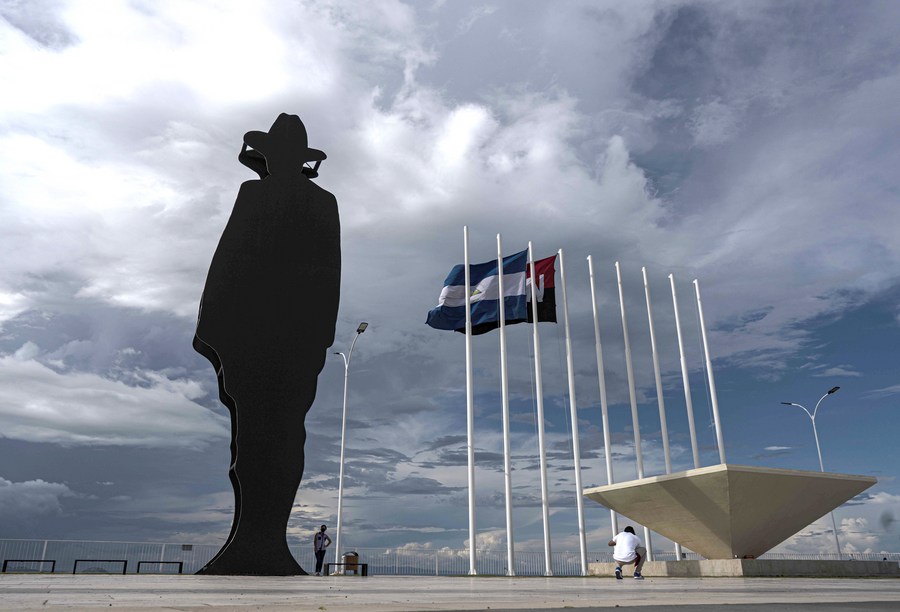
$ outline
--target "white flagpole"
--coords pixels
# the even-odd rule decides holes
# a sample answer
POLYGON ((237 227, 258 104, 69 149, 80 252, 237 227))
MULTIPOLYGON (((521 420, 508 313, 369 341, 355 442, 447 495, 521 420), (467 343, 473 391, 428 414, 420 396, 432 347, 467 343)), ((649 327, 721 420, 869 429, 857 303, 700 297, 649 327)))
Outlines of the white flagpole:
POLYGON ((535 367, 535 386, 537 413, 537 422, 540 464, 540 473, 542 500, 542 512, 544 532, 545 576, 553 576, 552 566, 549 515, 547 468, 544 434, 544 415, 540 344, 538 328, 538 301, 537 286, 538 280, 535 269, 532 244, 529 240, 528 246, 531 281, 532 310, 533 318, 533 336, 535 367))
MULTIPOLYGON (((639 422, 631 350, 624 299, 623 287, 619 262, 615 262, 621 316, 625 348, 626 368, 632 417, 638 479, 643 479, 644 475, 639 422)), ((648 560, 653 560, 650 530, 644 525, 645 542, 648 553, 648 560)))
POLYGON ((625 348, 627 382, 629 387, 629 395, 632 418, 634 438, 638 479, 643 479, 644 475, 639 422, 631 350, 624 299, 623 286, 619 262, 615 262, 615 266, 617 278, 619 301, 625 348))
POLYGON ((694 279, 693 284, 695 289, 697 306, 700 322, 703 345, 712 405, 720 461, 721 465, 726 463, 725 450, 715 384, 708 344, 706 328, 703 313, 698 279, 694 279))
MULTIPOLYGON (((598 309, 595 290, 594 273, 592 258, 589 254, 587 258, 590 278, 592 304, 595 340, 595 347, 597 362, 601 409, 605 460, 606 464, 607 484, 613 484, 613 470, 611 452, 611 438, 609 428, 607 395, 598 314, 598 309)), ((618 532, 617 516, 614 510, 610 509, 611 530, 613 538, 618 532)))
POLYGON ((671 460, 664 398, 654 326, 650 293, 649 284, 646 267, 642 267, 642 274, 644 286, 648 317, 652 356, 661 427, 661 431, 664 455, 666 474, 671 474, 671 460))
POLYGON ((582 576, 588 576, 587 549, 584 515, 583 493, 581 471, 580 444, 575 389, 574 361, 573 357, 568 312, 568 306, 564 258, 563 249, 558 250, 563 303, 563 313, 565 336, 571 425, 572 429, 572 440, 573 458, 575 473, 576 498, 579 533, 580 553, 582 576))
POLYGON ((701 467, 695 426, 690 387, 689 377, 683 341, 674 275, 669 274, 675 316, 675 320, 681 366, 683 386, 690 434, 694 467, 696 469, 701 467))
MULTIPOLYGON (((642 267, 642 272, 648 316, 652 355, 661 427, 661 432, 664 454, 666 474, 671 474, 672 468, 664 398, 655 333, 648 277, 646 267, 642 267)), ((675 548, 676 560, 681 560, 682 550, 680 543, 675 542, 675 548)))
POLYGON ((471 295, 469 257, 468 227, 464 225, 464 266, 465 288, 466 342, 466 378, 467 400, 467 444, 468 466, 468 496, 470 563, 469 575, 477 575, 476 562, 475 494, 474 443, 474 400, 473 377, 472 340, 472 329, 470 299, 471 295))
POLYGON ((511 466, 510 443, 509 408, 507 349, 505 321, 504 265, 503 260, 501 235, 497 233, 497 241, 499 308, 501 375, 502 407, 504 464, 505 499, 508 565, 507 576, 515 576, 512 503, 511 466))

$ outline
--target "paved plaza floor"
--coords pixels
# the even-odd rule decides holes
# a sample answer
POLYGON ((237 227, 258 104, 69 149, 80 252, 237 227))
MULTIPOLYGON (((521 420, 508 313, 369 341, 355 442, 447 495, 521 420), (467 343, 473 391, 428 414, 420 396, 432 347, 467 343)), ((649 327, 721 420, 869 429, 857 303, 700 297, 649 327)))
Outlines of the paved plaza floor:
POLYGON ((540 610, 576 608, 580 610, 640 607, 644 611, 672 609, 682 611, 727 609, 731 612, 755 610, 900 610, 900 579, 704 578, 649 578, 641 581, 596 577, 558 578, 355 576, 311 577, 242 577, 127 575, 0 574, 0 610, 64 609, 68 611, 107 610, 169 611, 220 610, 236 611, 265 610, 307 610, 325 612, 377 612, 481 610, 540 610))

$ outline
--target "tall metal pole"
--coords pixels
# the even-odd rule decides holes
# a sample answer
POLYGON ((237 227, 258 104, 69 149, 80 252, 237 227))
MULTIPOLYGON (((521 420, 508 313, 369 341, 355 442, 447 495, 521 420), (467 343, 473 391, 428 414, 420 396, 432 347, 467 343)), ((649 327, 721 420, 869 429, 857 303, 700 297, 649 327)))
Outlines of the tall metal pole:
MULTIPOLYGON (((619 262, 615 262, 621 316, 625 349, 626 369, 632 418, 638 479, 644 479, 644 474, 639 421, 631 350, 625 306, 623 286, 619 262)), ((653 561, 651 537, 650 530, 644 525, 644 533, 646 546, 648 553, 648 560, 653 561)))
POLYGON ((726 460, 723 436, 716 391, 711 359, 709 349, 698 280, 696 278, 693 282, 695 290, 696 300, 700 322, 703 346, 712 406, 719 456, 721 464, 726 464, 726 460))
MULTIPOLYGON (((642 271, 650 334, 652 358, 654 369, 655 381, 661 427, 661 433, 663 445, 666 474, 671 474, 672 468, 664 398, 653 317, 649 284, 646 267, 642 267, 642 271)), ((681 560, 682 550, 680 543, 675 542, 675 548, 676 560, 681 560)))
POLYGON ((465 294, 465 337, 467 408, 467 446, 468 468, 468 485, 469 493, 468 498, 470 561, 469 575, 477 575, 476 560, 475 494, 474 447, 474 403, 471 312, 470 300, 471 296, 469 254, 468 226, 464 226, 464 262, 465 294))
POLYGON ((498 272, 500 340, 502 407, 505 500, 507 543, 507 576, 515 576, 515 563, 513 529, 511 467, 509 401, 507 351, 507 341, 505 325, 505 302, 504 267, 501 235, 497 233, 497 250, 498 272))
POLYGON ((568 303, 563 249, 558 249, 563 302, 563 311, 566 351, 570 413, 572 432, 572 438, 573 460, 575 472, 576 499, 579 533, 580 555, 582 576, 588 576, 587 548, 585 528, 583 496, 579 433, 575 389, 574 363, 568 313, 568 303))
POLYGON ((672 469, 665 406, 659 361, 652 310, 650 291, 646 267, 642 267, 642 272, 649 325, 651 345, 652 358, 660 419, 666 473, 670 474, 672 469))
POLYGON ((615 266, 617 278, 619 301, 625 349, 626 370, 632 419, 638 479, 642 479, 644 475, 639 421, 632 358, 625 306, 622 280, 619 262, 615 262, 615 266))
POLYGON ((544 413, 540 341, 538 326, 538 300, 537 285, 539 281, 535 269, 532 242, 528 242, 528 252, 531 280, 532 313, 533 317, 533 336, 535 367, 535 384, 538 438, 540 461, 540 475, 542 499, 542 513, 544 532, 545 576, 553 576, 549 516, 548 484, 544 426, 544 413))
POLYGON ((356 335, 353 340, 347 355, 341 352, 334 353, 341 356, 343 360, 345 368, 344 381, 341 438, 339 474, 339 483, 336 536, 335 541, 335 563, 340 563, 340 547, 342 531, 343 490, 345 455, 345 447, 348 395, 349 368, 354 346, 362 333, 366 330, 368 323, 362 321, 356 331, 356 335))
MULTIPOLYGON (((836 392, 841 387, 833 387, 820 398, 815 407, 813 412, 811 413, 803 406, 799 404, 791 402, 782 402, 782 404, 796 406, 802 408, 810 418, 813 428, 820 468, 820 472, 825 472, 821 449, 817 432, 816 423, 817 410, 822 401, 828 396, 836 392)), ((838 559, 842 559, 842 554, 839 542, 837 526, 833 511, 830 514, 833 527, 833 532, 837 551, 838 559)))
POLYGON ((671 286, 677 336, 678 341, 683 385, 687 415, 691 442, 693 461, 695 469, 700 468, 700 461, 690 387, 689 377, 683 341, 674 275, 670 273, 669 278, 671 286))
MULTIPOLYGON (((599 322, 597 301, 596 297, 592 256, 587 257, 590 279, 595 341, 595 348, 597 363, 604 445, 604 449, 607 479, 607 484, 614 484, 611 450, 611 440, 608 415, 608 406, 599 322)), ((610 508, 610 515, 612 538, 618 533, 617 515, 614 510, 610 508)))

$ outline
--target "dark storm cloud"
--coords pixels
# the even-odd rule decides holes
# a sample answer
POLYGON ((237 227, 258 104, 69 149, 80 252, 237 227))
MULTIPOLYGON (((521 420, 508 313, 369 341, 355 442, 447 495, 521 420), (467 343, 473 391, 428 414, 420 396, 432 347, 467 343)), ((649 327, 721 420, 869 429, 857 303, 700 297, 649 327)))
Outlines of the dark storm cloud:
MULTIPOLYGON (((513 492, 513 505, 517 508, 537 508, 542 506, 542 501, 539 493, 533 494, 513 492)), ((548 496, 548 502, 551 507, 558 508, 567 508, 571 506, 572 493, 568 492, 551 492, 548 496)), ((490 507, 497 508, 505 508, 505 498, 502 492, 495 492, 484 498, 479 498, 479 505, 483 504, 490 507)))
MULTIPOLYGON (((409 457, 393 449, 379 448, 360 448, 347 446, 345 462, 345 487, 363 487, 373 492, 382 490, 384 486, 396 481, 396 474, 399 466, 411 463, 409 457)), ((338 462, 333 458, 337 456, 337 450, 329 451, 328 447, 317 443, 307 444, 306 452, 307 458, 303 488, 314 490, 335 490, 337 483, 338 462)))
POLYGON ((349 460, 361 463, 364 462, 373 462, 378 465, 395 466, 401 463, 407 463, 411 460, 407 455, 394 449, 384 448, 367 448, 365 449, 355 449, 348 454, 349 460))
POLYGON ((468 438, 464 435, 460 434, 455 434, 453 435, 448 435, 442 436, 434 440, 422 449, 422 452, 434 451, 449 446, 458 446, 464 444, 468 438))
POLYGON ((12 419, 39 394, 45 404, 44 417, 21 427, 6 425, 7 436, 35 440, 57 440, 66 444, 153 444, 162 442, 163 429, 184 440, 178 444, 192 445, 216 434, 215 418, 221 419, 225 412, 214 398, 217 393, 214 379, 189 348, 193 330, 189 320, 166 313, 117 307, 93 300, 74 300, 64 309, 54 310, 52 306, 67 302, 65 287, 72 287, 73 279, 58 276, 53 283, 47 278, 33 279, 32 287, 50 297, 47 310, 27 310, 3 323, 0 338, 0 355, 5 355, 0 377, 17 377, 19 385, 4 389, 0 419, 12 419), (68 380, 73 388, 55 397, 49 395, 53 385, 68 380), (96 411, 109 410, 104 428, 93 425, 96 411), (142 407, 130 405, 124 397, 130 394, 146 404, 142 407), (144 433, 137 434, 138 421, 144 421, 144 433), (134 436, 123 432, 126 427, 135 427, 134 436), (124 418, 133 407, 137 418, 124 418), (204 410, 194 400, 202 402, 213 411, 204 410), (87 390, 85 384, 98 385, 97 389, 87 390))
MULTIPOLYGON (((17 95, 2 97, 0 239, 7 248, 0 285, 0 351, 6 359, 0 477, 16 486, 39 480, 55 490, 62 515, 41 515, 54 535, 77 516, 85 534, 101 531, 108 507, 112 534, 128 539, 175 533, 209 539, 226 536, 230 518, 227 429, 217 397, 214 372, 189 349, 203 277, 241 182, 252 177, 235 159, 245 130, 265 130, 279 111, 299 112, 308 126, 311 144, 328 152, 318 183, 336 194, 341 208, 343 255, 342 306, 334 351, 347 351, 359 320, 371 323, 353 352, 346 431, 348 510, 380 532, 370 541, 392 547, 404 541, 461 547, 465 520, 465 378, 461 335, 431 331, 422 323, 450 266, 462 260, 460 226, 469 223, 474 261, 492 258, 494 234, 502 230, 507 248, 535 239, 542 256, 565 247, 585 473, 603 466, 593 332, 584 256, 594 254, 617 480, 634 471, 628 388, 612 261, 622 261, 647 473, 661 473, 662 465, 640 265, 649 265, 666 392, 681 393, 666 273, 677 274, 696 395, 705 384, 689 279, 703 278, 714 357, 752 380, 784 380, 791 357, 808 348, 809 371, 862 372, 888 398, 894 382, 870 377, 876 370, 812 347, 808 321, 841 316, 897 279, 896 219, 898 6, 891 2, 718 3, 698 2, 525 2, 486 6, 475 2, 274 5, 282 18, 275 24, 254 8, 117 4, 103 13, 90 3, 5 3, 0 74, 17 95), (75 430, 70 418, 33 424, 38 411, 21 408, 38 396, 65 415, 71 393, 99 393, 119 428, 98 440, 94 425, 75 430), (154 411, 159 424, 119 416, 116 393, 154 411), (239 38, 257 41, 252 55, 233 44, 239 38), (65 446, 83 435, 96 447, 65 446), (438 509, 420 491, 443 495, 438 509), (51 445, 37 434, 62 431, 51 445)), ((298 534, 335 513, 344 370, 340 358, 329 354, 307 422, 306 471, 291 527, 298 534)), ((516 504, 539 506, 529 329, 509 329, 514 473, 526 483, 516 504)), ((496 334, 476 341, 476 470, 497 511, 502 470, 496 334)), ((547 434, 552 473, 570 477, 572 463, 560 326, 543 326, 547 434)), ((716 456, 710 429, 699 426, 704 458, 716 456)), ((751 394, 722 384, 723 402, 751 394)), ((539 521, 523 527, 519 537, 534 538, 539 521)), ((571 492, 553 501, 571 509, 571 492)), ((726 418, 740 419, 731 401, 726 418)))
MULTIPOLYGON (((451 449, 443 448, 438 454, 436 459, 417 462, 418 465, 424 468, 430 468, 468 465, 468 451, 464 448, 451 449)), ((476 449, 474 453, 474 460, 477 465, 482 468, 495 470, 502 469, 503 463, 503 455, 500 453, 487 451, 476 449)))
MULTIPOLYGON (((546 456, 558 459, 563 461, 567 460, 571 461, 573 456, 571 439, 556 441, 550 445, 552 451, 546 456)), ((604 457, 602 448, 598 447, 593 449, 589 448, 584 442, 588 438, 582 434, 579 435, 580 445, 580 456, 582 460, 589 460, 604 457)))
POLYGON ((63 488, 58 510, 48 514, 42 522, 44 537, 63 539, 70 538, 95 539, 101 531, 116 539, 129 539, 128 531, 139 527, 145 540, 165 539, 187 525, 201 526, 203 532, 226 532, 230 524, 233 499, 230 493, 222 495, 227 486, 228 449, 225 445, 203 451, 71 447, 7 440, 0 448, 0 465, 5 466, 0 477, 12 482, 11 492, 18 489, 33 490, 27 483, 46 482, 50 474, 57 477, 63 488), (218 496, 223 508, 207 505, 218 496))
POLYGON ((67 370, 84 371, 107 374, 124 373, 138 369, 167 370, 198 377, 208 368, 190 347, 195 325, 191 320, 160 312, 147 312, 132 308, 117 308, 91 299, 73 311, 29 310, 3 323, 0 339, 0 352, 12 353, 29 340, 41 348, 43 360, 57 363, 67 370))
POLYGON ((457 492, 464 489, 461 487, 449 487, 437 480, 431 478, 415 477, 409 477, 391 481, 385 483, 379 488, 380 492, 395 495, 444 495, 457 492))

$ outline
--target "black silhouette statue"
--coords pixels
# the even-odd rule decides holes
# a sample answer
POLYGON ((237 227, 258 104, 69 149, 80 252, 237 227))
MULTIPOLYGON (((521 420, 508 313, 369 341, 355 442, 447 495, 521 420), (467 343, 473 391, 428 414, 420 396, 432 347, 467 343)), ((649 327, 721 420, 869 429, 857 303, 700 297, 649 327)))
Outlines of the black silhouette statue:
POLYGON ((308 147, 306 128, 297 115, 280 114, 268 132, 246 132, 239 160, 260 175, 260 179, 244 182, 212 260, 202 297, 193 348, 211 362, 217 374, 220 400, 230 410, 232 427, 230 478, 236 496, 232 531, 220 551, 197 573, 218 575, 306 575, 287 548, 286 527, 304 469, 305 417, 314 400, 318 376, 324 364, 327 349, 333 342, 339 300, 341 259, 339 214, 335 197, 312 182, 326 153, 308 147))

